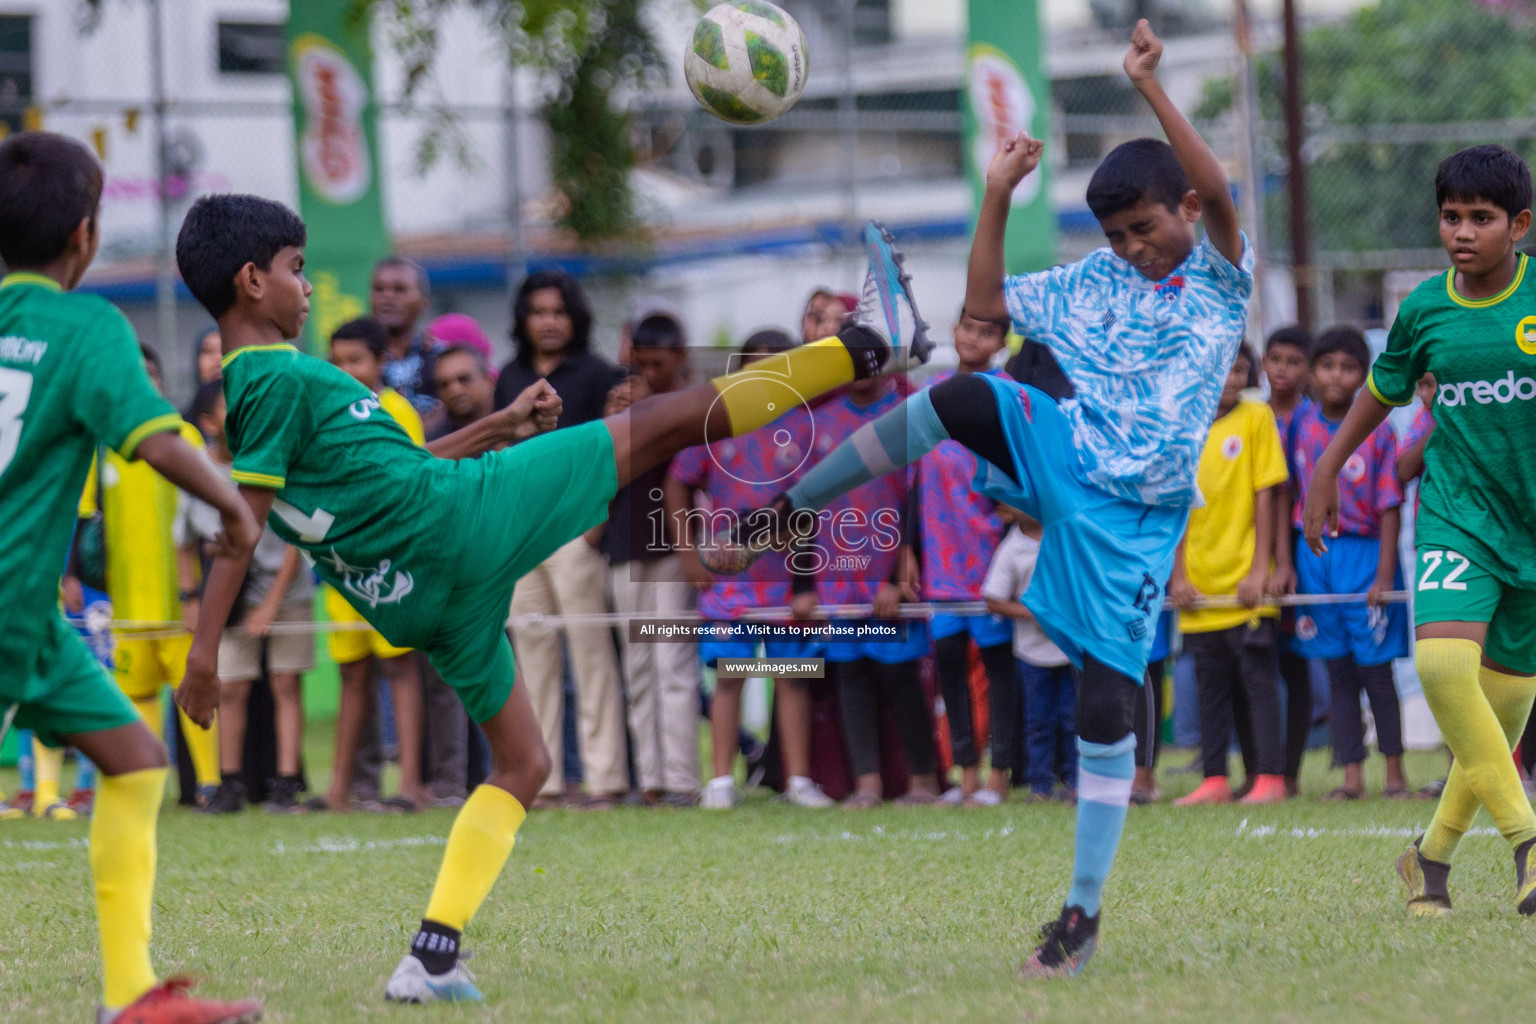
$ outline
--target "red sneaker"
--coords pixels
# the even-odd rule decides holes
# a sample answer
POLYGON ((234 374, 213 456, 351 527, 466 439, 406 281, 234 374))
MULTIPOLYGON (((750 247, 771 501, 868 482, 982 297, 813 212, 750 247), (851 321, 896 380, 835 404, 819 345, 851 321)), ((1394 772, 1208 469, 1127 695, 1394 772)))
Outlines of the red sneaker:
POLYGON ((253 1024, 261 1019, 263 1010, 260 1003, 252 1000, 230 1003, 192 997, 188 991, 195 983, 189 978, 172 978, 147 993, 111 1018, 104 1011, 100 1016, 101 1024, 253 1024))
POLYGON ((1241 799, 1240 803, 1247 805, 1254 805, 1280 803, 1288 799, 1287 787, 1283 776, 1269 774, 1257 776, 1249 793, 1241 799))
POLYGON ((1233 802, 1233 795, 1227 777, 1207 777, 1196 790, 1189 794, 1173 801, 1173 805, 1177 807, 1210 804, 1227 804, 1233 802))
POLYGON ((95 793, 93 789, 75 789, 67 801, 67 806, 74 810, 82 817, 89 817, 93 813, 95 793))

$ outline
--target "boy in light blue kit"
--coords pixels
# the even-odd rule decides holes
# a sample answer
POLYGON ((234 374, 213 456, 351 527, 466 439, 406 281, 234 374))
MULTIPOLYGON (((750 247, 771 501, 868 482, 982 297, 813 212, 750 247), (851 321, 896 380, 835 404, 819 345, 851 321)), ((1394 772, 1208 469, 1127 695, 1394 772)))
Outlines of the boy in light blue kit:
POLYGON ((705 564, 735 567, 766 547, 788 543, 814 525, 815 512, 843 493, 917 459, 946 439, 957 440, 979 456, 975 488, 1040 520, 1045 528, 1036 574, 1023 601, 1058 647, 1082 670, 1076 719, 1079 736, 1079 797, 1073 882, 1060 915, 1043 928, 1040 943, 1020 970, 1025 979, 1077 975, 1095 950, 1102 893, 1123 828, 1133 777, 1132 715, 1177 545, 1198 495, 1196 469, 1227 374, 1245 332, 1253 263, 1220 164, 1155 79, 1162 44, 1142 20, 1124 60, 1125 71, 1155 112, 1170 142, 1134 140, 1111 152, 1093 175, 1086 198, 1111 244, 1075 264, 1017 277, 1004 276, 1004 233, 1014 190, 1039 163, 1044 144, 1022 133, 1002 146, 990 165, 970 260, 966 311, 981 320, 1013 321, 1018 333, 1048 345, 1076 392, 1059 404, 1037 389, 987 375, 964 373, 920 393, 856 433, 768 507, 753 514, 705 564), (1194 224, 1204 217, 1206 233, 1197 245, 1194 224))

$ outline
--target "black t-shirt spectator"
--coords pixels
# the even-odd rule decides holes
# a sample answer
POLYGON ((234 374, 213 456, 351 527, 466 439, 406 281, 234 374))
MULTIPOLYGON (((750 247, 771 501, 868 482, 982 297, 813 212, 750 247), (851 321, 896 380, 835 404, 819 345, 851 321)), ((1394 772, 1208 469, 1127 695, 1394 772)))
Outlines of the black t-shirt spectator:
POLYGON ((648 562, 662 558, 672 551, 665 530, 665 510, 661 495, 670 459, 644 472, 619 490, 610 504, 609 517, 601 548, 611 565, 620 565, 631 561, 648 562))
MULTIPOLYGON (((605 359, 590 352, 578 352, 567 356, 546 378, 561 398, 563 405, 556 429, 579 425, 602 417, 607 394, 620 378, 619 371, 605 359)), ((496 384, 494 403, 497 410, 506 407, 526 388, 541 379, 532 367, 514 359, 503 367, 496 384)))

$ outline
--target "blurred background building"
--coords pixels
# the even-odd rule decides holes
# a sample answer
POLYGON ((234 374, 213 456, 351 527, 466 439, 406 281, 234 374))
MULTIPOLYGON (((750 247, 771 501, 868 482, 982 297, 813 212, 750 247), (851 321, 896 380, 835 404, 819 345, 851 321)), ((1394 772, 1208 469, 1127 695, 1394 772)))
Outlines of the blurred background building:
MULTIPOLYGON (((655 0, 647 10, 660 47, 673 61, 667 85, 625 97, 638 164, 631 179, 647 232, 642 240, 583 248, 555 226, 561 198, 551 188, 546 96, 532 72, 509 73, 505 50, 477 13, 456 7, 437 24, 439 53, 428 82, 408 100, 392 25, 373 24, 381 181, 388 231, 396 247, 429 268, 435 308, 473 313, 505 347, 508 289, 529 265, 565 264, 589 282, 599 311, 598 345, 611 351, 631 297, 660 294, 684 310, 696 345, 729 345, 759 325, 791 326, 813 285, 857 290, 863 262, 850 230, 870 216, 890 222, 909 251, 928 319, 946 328, 960 305, 972 199, 962 156, 966 0, 779 0, 803 25, 813 68, 806 95, 790 114, 770 125, 735 129, 698 109, 681 78, 680 57, 698 9, 688 0, 655 0), (424 140, 439 151, 423 162, 424 140)), ((0 118, 9 129, 37 124, 91 141, 107 166, 103 253, 86 286, 120 303, 143 335, 166 350, 172 392, 186 392, 191 340, 207 319, 181 290, 173 322, 155 303, 161 248, 190 201, 204 191, 249 191, 297 203, 292 97, 286 70, 285 0, 101 0, 91 27, 81 0, 0 0, 0 118), (168 174, 163 190, 156 177, 156 151, 163 136, 168 174)), ((1426 167, 1457 145, 1535 136, 1536 72, 1491 66, 1477 48, 1528 55, 1533 36, 1520 4, 1459 0, 1300 0, 1308 76, 1306 117, 1319 323, 1346 318, 1378 325, 1413 281, 1440 265, 1426 167), (1373 75, 1374 93, 1349 80, 1350 66, 1412 53, 1412 71, 1373 75)), ((1150 15, 1168 40, 1164 78, 1170 95, 1197 120, 1246 200, 1263 265, 1259 329, 1293 319, 1278 0, 1251 2, 1254 103, 1237 103, 1241 61, 1231 0, 1039 0, 1052 111, 1050 149, 1059 259, 1075 258, 1102 242, 1082 197, 1090 170, 1111 146, 1157 128, 1119 68, 1135 18, 1150 15)))

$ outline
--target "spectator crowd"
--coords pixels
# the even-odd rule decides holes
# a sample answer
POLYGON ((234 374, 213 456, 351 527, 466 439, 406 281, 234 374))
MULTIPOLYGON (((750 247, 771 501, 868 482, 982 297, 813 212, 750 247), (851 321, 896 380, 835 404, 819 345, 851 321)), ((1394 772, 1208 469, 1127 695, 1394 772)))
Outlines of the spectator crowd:
MULTIPOLYGON (((1073 389, 1046 349, 960 311, 954 330, 954 366, 917 382, 896 374, 856 382, 749 435, 688 449, 617 492, 607 523, 566 544, 519 582, 509 612, 517 666, 557 768, 534 806, 604 810, 623 803, 729 809, 741 801, 741 782, 770 784, 795 806, 869 808, 886 801, 995 807, 1020 788, 1029 801, 1075 801, 1075 670, 1022 602, 1044 536, 1040 523, 973 490, 976 457, 952 440, 910 466, 852 491, 820 514, 816 536, 793 551, 760 558, 743 577, 713 578, 697 553, 731 517, 766 504, 839 443, 913 392, 956 373, 1006 374, 1060 401, 1073 389), (824 660, 824 679, 775 678, 767 740, 743 729, 744 678, 705 670, 754 656, 824 660), (832 605, 864 605, 897 628, 872 639, 805 639, 783 631, 764 640, 740 626, 762 609, 787 609, 784 622, 813 623, 832 605), (630 620, 701 620, 716 627, 693 638, 645 643, 606 614, 630 620), (708 721, 710 762, 700 774, 701 719, 708 721)), ((1173 663, 1191 665, 1202 782, 1174 804, 1270 803, 1298 796, 1302 756, 1322 725, 1332 746, 1332 801, 1364 798, 1368 738, 1385 764, 1383 798, 1435 794, 1435 782, 1414 791, 1403 769, 1403 716, 1392 663, 1408 654, 1408 605, 1386 596, 1405 587, 1398 537, 1433 425, 1434 380, 1420 382, 1421 407, 1403 439, 1384 424, 1341 473, 1341 528, 1320 557, 1298 542, 1301 508, 1314 466, 1369 373, 1371 350, 1359 329, 1337 325, 1314 337, 1297 326, 1275 331, 1260 356, 1244 348, 1231 368, 1197 475, 1206 503, 1193 511, 1170 580, 1148 583, 1167 602, 1138 710, 1135 803, 1161 800, 1155 774, 1173 663), (1365 599, 1274 604, 1291 595, 1365 595, 1365 599), (1243 779, 1228 778, 1234 747, 1243 779)), ((302 558, 267 529, 219 652, 220 708, 213 732, 171 717, 182 753, 184 802, 221 814, 261 801, 274 810, 398 812, 459 804, 489 769, 483 736, 425 657, 364 628, 350 596, 317 585, 302 558), (323 635, 341 678, 330 785, 305 799, 303 676, 316 666, 315 614, 353 627, 323 635), (385 763, 399 766, 395 793, 385 795, 385 763)), ((513 300, 512 358, 497 371, 490 339, 471 317, 455 312, 429 320, 429 276, 409 259, 389 256, 374 268, 370 314, 332 332, 329 359, 364 385, 416 443, 431 447, 507 407, 528 385, 547 379, 564 401, 557 430, 623 412, 636 401, 687 386, 713 352, 690 347, 683 315, 659 298, 638 301, 620 332, 617 364, 597 352, 593 311, 577 279, 559 270, 531 273, 513 300)), ((102 620, 195 623, 200 580, 213 550, 220 518, 143 467, 106 454, 91 475, 63 588, 64 604, 152 725, 167 725, 159 694, 185 671, 186 636, 102 640, 102 620)), ((73 798, 62 799, 60 755, 24 739, 22 789, 0 813, 72 817, 90 810, 92 775, 82 757, 73 798)), ((193 345, 197 386, 184 432, 228 478, 218 332, 208 330, 193 345)), ((755 330, 729 356, 732 368, 834 333, 857 299, 820 288, 806 301, 797 332, 755 330)), ((1526 770, 1536 758, 1536 735, 1523 743, 1526 770)), ((159 356, 146 345, 145 363, 158 376, 159 356)))

